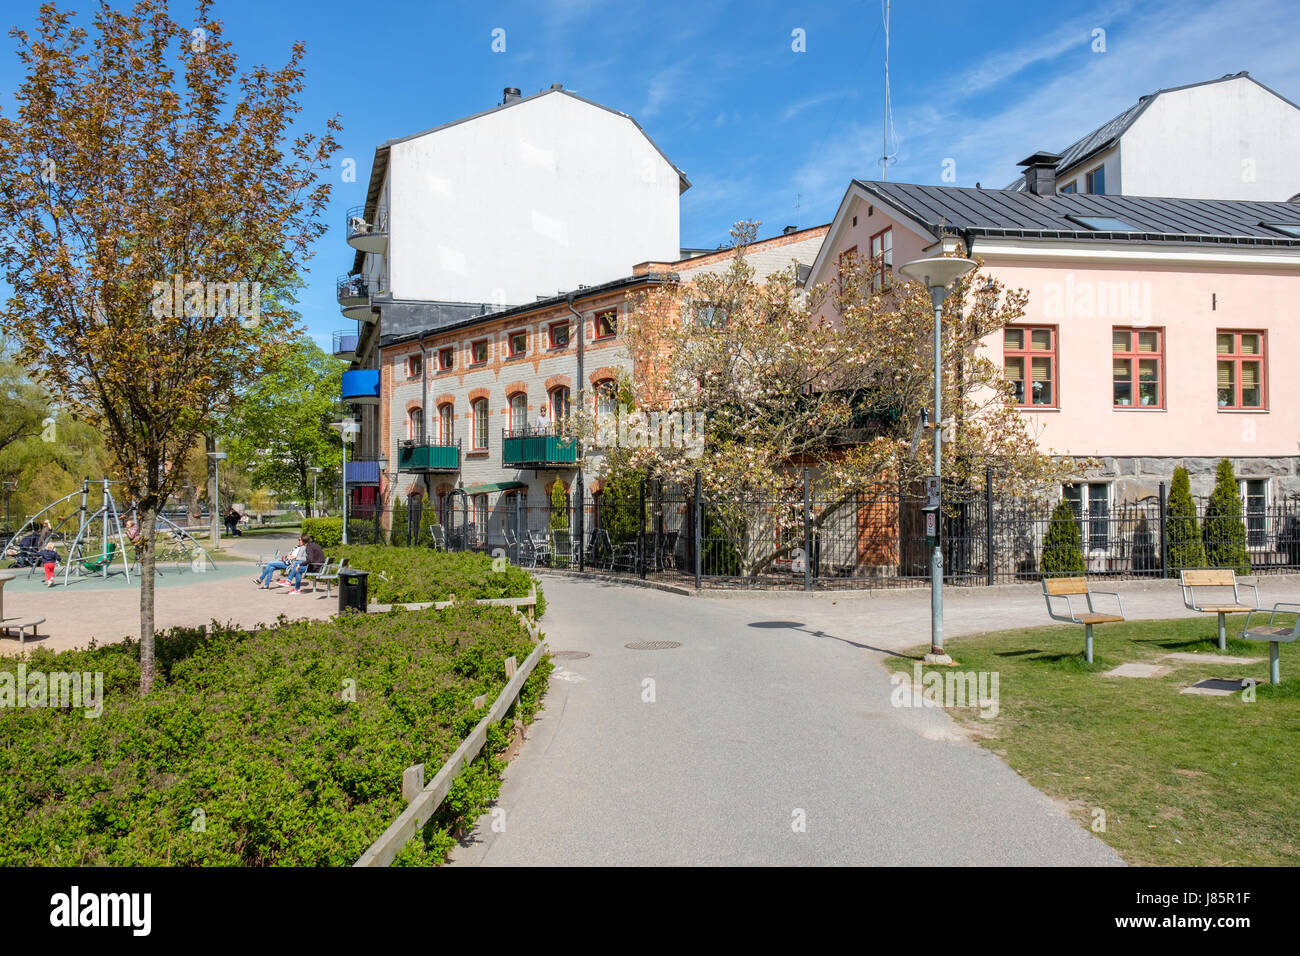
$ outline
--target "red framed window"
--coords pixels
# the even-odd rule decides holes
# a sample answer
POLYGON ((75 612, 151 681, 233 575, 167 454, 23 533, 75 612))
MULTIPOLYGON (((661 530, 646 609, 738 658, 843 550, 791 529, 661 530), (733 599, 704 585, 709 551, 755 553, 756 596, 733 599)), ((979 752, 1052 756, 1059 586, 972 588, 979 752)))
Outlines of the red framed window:
POLYGON ((440 444, 449 445, 454 444, 454 406, 450 404, 443 404, 438 407, 438 436, 440 444))
POLYGON ((526 330, 520 330, 509 333, 508 338, 508 355, 512 358, 523 356, 527 354, 528 336, 526 330))
POLYGON ((841 276, 845 273, 848 261, 857 254, 858 248, 856 245, 844 250, 839 254, 838 261, 839 272, 841 276))
POLYGON ((1015 389, 1013 401, 1017 407, 1034 408, 1057 407, 1057 369, 1058 365, 1057 330, 1055 326, 1014 326, 1004 329, 1004 369, 1006 377, 1015 389))
POLYGON ((423 360, 421 354, 415 354, 408 357, 407 362, 407 378, 413 378, 420 377, 423 370, 423 360))
POLYGON ((1113 386, 1113 406, 1117 408, 1163 409, 1165 402, 1164 377, 1164 340, 1163 329, 1114 328, 1112 332, 1113 386))
POLYGON ((873 272, 872 285, 873 291, 882 290, 888 284, 889 278, 892 274, 893 252, 892 227, 884 229, 870 238, 870 252, 873 263, 873 272))
POLYGON ((451 346, 441 348, 438 353, 439 359, 439 371, 445 371, 453 369, 455 364, 455 348, 451 346))
POLYGON ((478 399, 472 404, 473 426, 473 448, 477 451, 488 450, 489 416, 488 403, 486 399, 478 399))
POLYGON ((560 349, 568 346, 569 342, 569 323, 566 321, 551 324, 548 328, 548 335, 549 347, 553 349, 560 349))
POLYGON ((596 314, 594 318, 595 338, 600 339, 616 336, 617 332, 617 309, 610 309, 596 314))
POLYGON ((558 386, 549 393, 549 397, 552 423, 557 424, 566 420, 570 414, 570 389, 563 386, 558 386))
POLYGON ((475 366, 485 364, 488 359, 488 340, 482 339, 471 343, 470 350, 470 364, 475 366))
POLYGON ((414 408, 408 414, 408 438, 418 441, 422 440, 424 436, 424 428, 423 411, 419 408, 414 408))
POLYGON ((1267 408, 1266 389, 1266 334, 1262 331, 1218 330, 1216 338, 1217 405, 1221 409, 1263 409, 1267 408))

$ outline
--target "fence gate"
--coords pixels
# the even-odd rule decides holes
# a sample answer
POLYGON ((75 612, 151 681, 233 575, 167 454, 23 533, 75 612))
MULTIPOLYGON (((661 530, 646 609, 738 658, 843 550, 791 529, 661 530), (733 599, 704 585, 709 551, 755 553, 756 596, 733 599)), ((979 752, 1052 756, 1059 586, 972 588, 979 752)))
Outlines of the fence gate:
POLYGON ((469 509, 469 497, 463 489, 456 488, 447 494, 444 503, 443 525, 446 530, 447 550, 452 551, 465 551, 474 547, 473 535, 475 530, 470 520, 469 509))

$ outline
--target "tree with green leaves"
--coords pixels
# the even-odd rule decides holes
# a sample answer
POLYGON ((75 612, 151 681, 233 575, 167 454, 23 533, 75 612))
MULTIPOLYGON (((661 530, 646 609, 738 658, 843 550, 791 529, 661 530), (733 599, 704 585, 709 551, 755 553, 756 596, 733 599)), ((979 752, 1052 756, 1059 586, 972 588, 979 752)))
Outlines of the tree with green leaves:
POLYGON ((323 468, 323 474, 335 474, 341 469, 341 444, 327 426, 341 415, 339 398, 344 364, 323 351, 313 340, 303 334, 294 340, 283 360, 270 369, 243 394, 223 423, 224 438, 234 466, 245 470, 254 486, 266 488, 282 500, 299 500, 306 503, 310 517, 313 467, 323 468))
POLYGON ((570 527, 569 502, 567 493, 561 480, 557 478, 550 491, 550 514, 549 525, 551 530, 568 531, 570 527))
POLYGON ((1050 517, 1048 530, 1044 538, 1041 562, 1041 571, 1045 576, 1079 574, 1085 573, 1085 565, 1082 550, 1082 539, 1079 527, 1079 519, 1070 503, 1064 499, 1057 504, 1050 517))
POLYGON ((1195 505, 1190 492, 1190 480, 1185 467, 1179 466, 1174 469, 1166 510, 1166 536, 1168 544, 1169 566, 1172 572, 1188 568, 1202 568, 1206 566, 1206 556, 1198 523, 1195 505))
POLYGON ((74 24, 74 14, 45 3, 34 32, 12 30, 21 78, 14 109, 0 114, 0 265, 13 292, 0 317, 17 342, 21 361, 57 400, 101 431, 123 487, 123 503, 137 508, 141 521, 140 661, 142 694, 154 685, 154 537, 158 511, 182 482, 181 461, 213 429, 215 418, 289 351, 295 317, 272 292, 292 286, 324 227, 320 220, 331 190, 321 176, 337 146, 338 121, 330 118, 322 135, 295 127, 304 79, 304 45, 295 41, 285 66, 239 72, 236 55, 209 0, 200 0, 182 24, 171 17, 166 0, 139 0, 126 12, 100 0, 86 29, 74 24))
POLYGON ((1231 568, 1241 574, 1250 574, 1251 561, 1246 544, 1246 532, 1237 480, 1230 461, 1226 458, 1219 461, 1216 472, 1216 481, 1205 510, 1202 532, 1206 562, 1210 567, 1231 568))

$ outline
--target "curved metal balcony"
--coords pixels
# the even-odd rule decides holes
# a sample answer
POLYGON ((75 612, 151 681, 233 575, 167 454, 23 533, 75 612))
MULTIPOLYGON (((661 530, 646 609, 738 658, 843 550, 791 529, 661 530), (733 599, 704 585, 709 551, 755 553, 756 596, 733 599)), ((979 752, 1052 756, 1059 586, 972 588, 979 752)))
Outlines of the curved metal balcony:
POLYGON ((341 399, 345 402, 353 404, 380 404, 380 373, 378 369, 344 370, 342 377, 341 399))
POLYGON ((386 207, 371 208, 368 212, 366 204, 347 209, 346 216, 345 235, 350 246, 362 252, 375 253, 382 253, 386 251, 388 242, 388 212, 386 207))
POLYGON ((346 361, 354 361, 357 357, 357 348, 360 336, 356 329, 347 331, 337 331, 333 333, 333 344, 332 353, 336 358, 346 361))
POLYGON ((376 291, 374 281, 363 275, 349 274, 336 278, 336 296, 345 317, 359 320, 374 322, 377 318, 377 313, 371 308, 370 297, 376 291))
POLYGON ((557 426, 502 429, 502 459, 504 467, 547 469, 575 467, 581 456, 581 447, 577 439, 569 436, 563 436, 557 426))

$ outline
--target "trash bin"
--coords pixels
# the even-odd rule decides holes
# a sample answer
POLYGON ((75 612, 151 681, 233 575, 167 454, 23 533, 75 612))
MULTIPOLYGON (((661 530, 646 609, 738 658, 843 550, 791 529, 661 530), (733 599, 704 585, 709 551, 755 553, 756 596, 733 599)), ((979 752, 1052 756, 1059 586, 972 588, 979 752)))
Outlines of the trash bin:
POLYGON ((351 609, 366 613, 368 600, 368 571, 344 568, 339 572, 339 612, 351 609))

